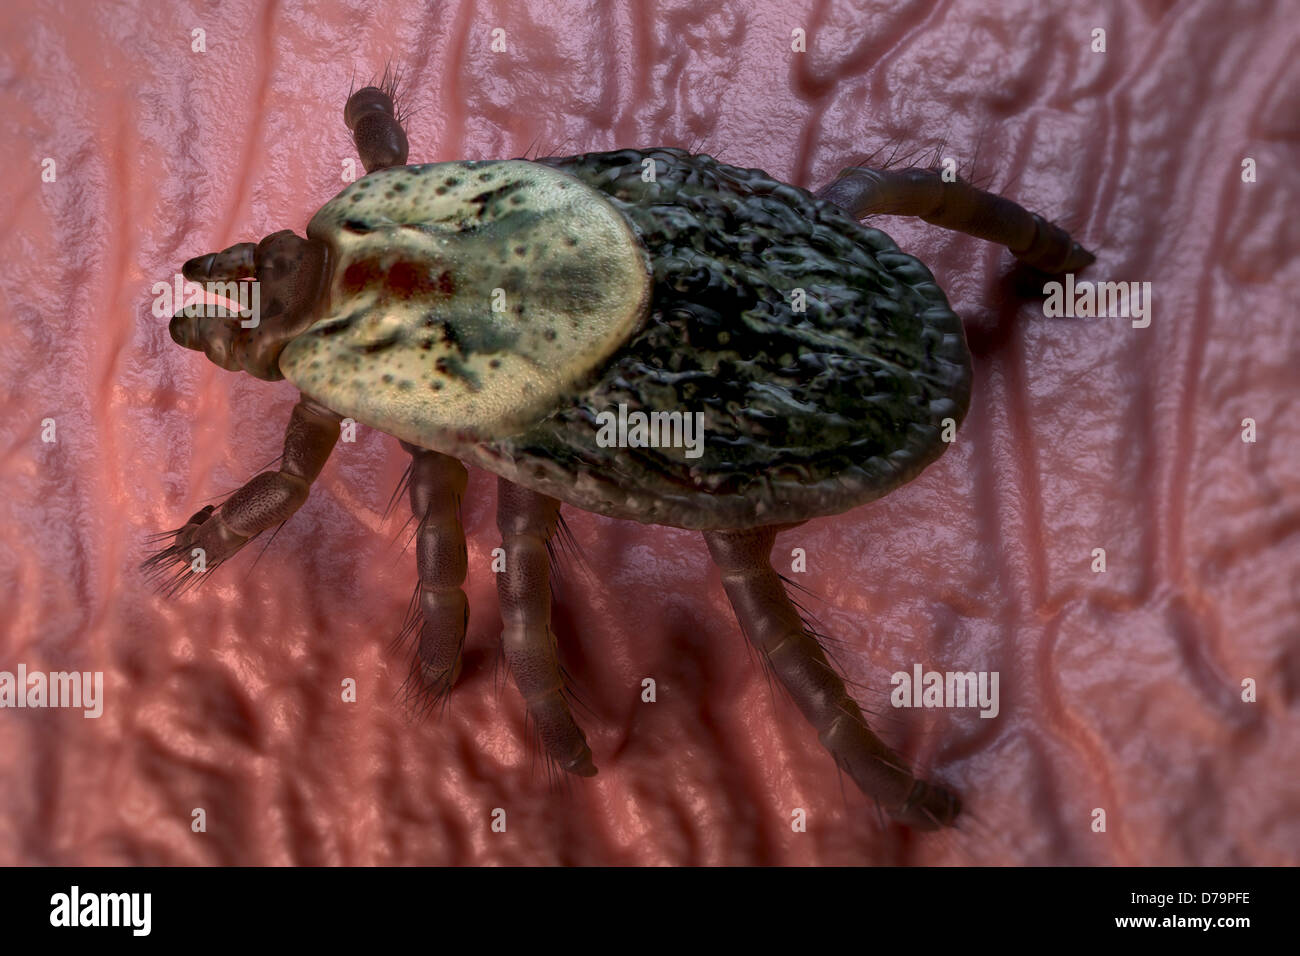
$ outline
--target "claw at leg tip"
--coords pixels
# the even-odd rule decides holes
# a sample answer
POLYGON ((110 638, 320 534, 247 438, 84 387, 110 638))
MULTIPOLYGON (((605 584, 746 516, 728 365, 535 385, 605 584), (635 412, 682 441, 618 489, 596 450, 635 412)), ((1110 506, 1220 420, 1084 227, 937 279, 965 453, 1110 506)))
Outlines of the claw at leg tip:
POLYGON ((568 772, 578 776, 590 778, 597 774, 597 769, 594 763, 590 752, 587 751, 572 760, 565 768, 568 772))

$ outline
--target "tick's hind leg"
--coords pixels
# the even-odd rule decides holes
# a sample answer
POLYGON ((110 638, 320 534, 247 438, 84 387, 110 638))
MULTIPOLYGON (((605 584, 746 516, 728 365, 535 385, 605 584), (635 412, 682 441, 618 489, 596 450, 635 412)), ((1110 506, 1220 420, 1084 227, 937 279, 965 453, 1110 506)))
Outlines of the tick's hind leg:
POLYGON ((408 155, 408 141, 394 101, 396 81, 390 81, 390 73, 385 70, 385 77, 379 87, 367 86, 349 95, 344 114, 345 122, 351 131, 360 157, 367 173, 384 168, 406 164, 408 155))
POLYGON ((560 502, 502 479, 498 483, 498 524, 503 541, 505 567, 498 575, 499 602, 504 625, 502 640, 508 666, 526 702, 528 714, 535 723, 546 754, 564 770, 584 777, 597 773, 585 737, 573 719, 565 694, 564 678, 559 664, 555 637, 550 625, 551 599, 548 546, 558 522, 560 502))
POLYGON ((815 193, 857 218, 880 214, 918 217, 929 223, 1005 245, 1021 261, 1047 274, 1058 274, 1080 270, 1094 261, 1096 257, 1076 242, 1064 230, 1006 198, 979 189, 959 178, 945 183, 939 170, 920 168, 880 169, 862 167, 843 170, 836 180, 815 193))
POLYGON ((403 633, 416 632, 417 645, 412 674, 412 696, 421 699, 426 707, 446 699, 460 672, 469 611, 467 599, 462 587, 467 571, 466 541, 460 517, 461 500, 467 484, 467 470, 457 459, 402 442, 402 447, 411 453, 410 498, 412 510, 419 523, 416 533, 419 580, 412 619, 403 633))
POLYGON ((777 529, 770 527, 735 532, 705 531, 704 535, 744 634, 763 656, 799 708, 819 734, 819 740, 862 791, 876 800, 894 819, 921 830, 952 824, 959 811, 959 799, 947 790, 915 778, 900 759, 868 729, 857 703, 850 697, 841 678, 830 665, 816 637, 808 632, 768 560, 777 529))
POLYGON ((279 471, 260 473, 232 494, 217 510, 210 505, 193 515, 183 527, 160 537, 173 539, 171 544, 147 559, 142 567, 171 594, 198 578, 198 573, 212 570, 240 550, 248 541, 268 528, 287 520, 306 500, 310 486, 321 471, 340 434, 339 416, 304 396, 292 411, 279 471))

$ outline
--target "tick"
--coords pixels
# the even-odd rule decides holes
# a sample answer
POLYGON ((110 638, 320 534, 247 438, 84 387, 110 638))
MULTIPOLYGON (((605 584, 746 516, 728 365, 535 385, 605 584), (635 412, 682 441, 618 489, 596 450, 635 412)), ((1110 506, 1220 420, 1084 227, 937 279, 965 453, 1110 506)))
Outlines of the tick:
POLYGON ((851 168, 816 193, 701 155, 665 148, 522 160, 407 165, 407 140, 389 89, 371 86, 350 95, 343 114, 367 173, 320 208, 301 237, 288 230, 186 261, 182 275, 198 284, 256 282, 261 307, 251 320, 182 309, 169 323, 172 339, 227 369, 299 388, 279 468, 254 477, 219 506, 196 512, 145 565, 167 588, 181 588, 214 568, 301 507, 349 418, 395 436, 411 457, 407 478, 417 541, 416 676, 434 701, 450 693, 459 675, 469 610, 463 589, 468 558, 459 509, 470 463, 498 476, 503 565, 497 572, 506 660, 548 757, 569 774, 595 774, 591 749, 571 713, 551 625, 549 550, 563 505, 618 518, 701 531, 742 630, 848 776, 897 821, 923 830, 951 825, 961 809, 955 793, 918 777, 872 731, 769 561, 777 532, 875 500, 915 477, 941 454, 969 407, 972 367, 962 326, 927 267, 859 219, 872 214, 909 215, 1005 245, 1023 262, 1047 274, 1075 272, 1094 259, 1063 230, 1008 200, 925 168, 851 168))

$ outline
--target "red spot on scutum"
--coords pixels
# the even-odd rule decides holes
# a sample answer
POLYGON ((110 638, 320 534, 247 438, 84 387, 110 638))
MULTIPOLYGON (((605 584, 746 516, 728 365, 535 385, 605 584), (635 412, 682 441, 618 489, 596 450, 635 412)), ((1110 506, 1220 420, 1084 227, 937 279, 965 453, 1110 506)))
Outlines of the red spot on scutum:
POLYGON ((344 270, 341 283, 342 291, 351 295, 381 283, 385 291, 398 298, 410 298, 435 295, 450 296, 455 292, 455 283, 451 271, 443 270, 435 277, 426 266, 421 266, 408 261, 399 261, 386 268, 374 259, 355 261, 344 270))
POLYGON ((391 266, 387 278, 387 286, 396 294, 403 297, 410 297, 428 289, 432 284, 429 276, 410 262, 400 261, 391 266))
POLYGON ((373 260, 360 260, 349 265, 344 272, 342 279, 342 290, 347 293, 356 293, 374 284, 383 274, 378 264, 373 260))

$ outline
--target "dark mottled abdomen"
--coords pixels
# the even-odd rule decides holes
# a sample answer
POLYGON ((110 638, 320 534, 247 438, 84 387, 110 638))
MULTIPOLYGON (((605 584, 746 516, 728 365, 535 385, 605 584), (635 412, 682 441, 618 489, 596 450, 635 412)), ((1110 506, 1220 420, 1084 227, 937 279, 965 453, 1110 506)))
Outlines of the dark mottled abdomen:
POLYGON ((539 160, 604 191, 631 222, 649 251, 654 271, 652 313, 585 392, 525 433, 481 449, 488 459, 512 459, 523 482, 587 509, 615 516, 693 528, 738 527, 785 522, 839 512, 881 495, 915 476, 947 447, 939 438, 944 418, 961 421, 969 404, 970 364, 961 325, 924 264, 902 253, 883 232, 863 227, 837 208, 757 170, 740 169, 673 149, 632 150, 539 160), (629 410, 703 412, 703 455, 690 459, 681 448, 599 447, 597 415, 624 404, 629 410), (656 182, 642 181, 645 158, 655 159, 656 182), (806 292, 806 311, 795 310, 796 289, 806 292))

